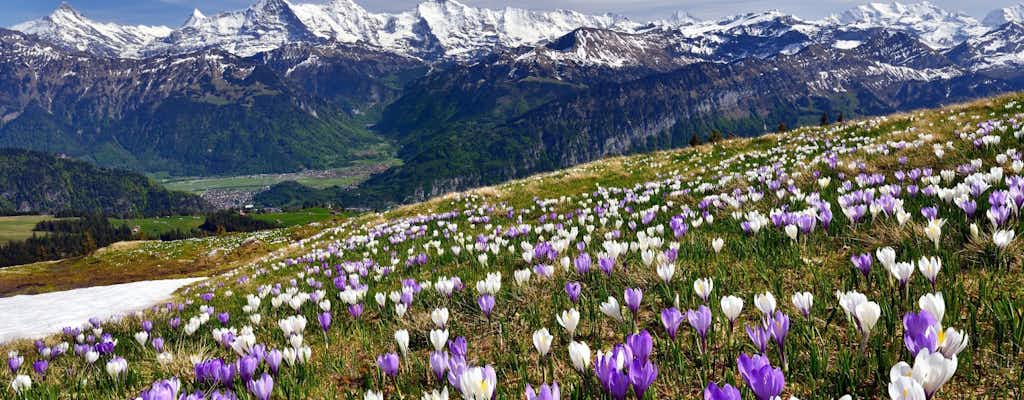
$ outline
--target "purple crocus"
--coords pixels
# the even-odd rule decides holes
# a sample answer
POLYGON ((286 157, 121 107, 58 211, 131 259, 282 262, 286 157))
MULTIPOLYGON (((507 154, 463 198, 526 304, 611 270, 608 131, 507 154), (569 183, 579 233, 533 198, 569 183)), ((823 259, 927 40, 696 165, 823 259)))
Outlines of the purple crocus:
POLYGON ((595 361, 594 368, 594 372, 598 379, 603 389, 615 400, 625 400, 630 384, 629 376, 627 372, 620 369, 623 363, 631 362, 633 358, 632 352, 627 346, 621 345, 617 345, 611 352, 598 356, 595 361))
POLYGON ((637 334, 633 334, 627 337, 626 344, 634 360, 647 361, 653 349, 653 342, 650 334, 647 330, 643 330, 637 334))
POLYGON ((856 254, 851 256, 851 261, 856 269, 857 268, 866 279, 868 278, 872 264, 873 259, 871 253, 864 253, 862 254, 856 254))
POLYGON ((661 320, 670 338, 674 340, 676 336, 679 327, 683 319, 682 313, 677 309, 673 307, 661 311, 661 320))
POLYGON ((695 329, 699 336, 701 352, 706 352, 706 336, 711 324, 711 312, 709 308, 704 305, 700 305, 697 310, 688 310, 686 314, 687 319, 691 326, 695 329))
POLYGON ((24 360, 23 356, 12 355, 8 357, 7 363, 8 367, 14 376, 20 368, 24 360))
POLYGON ((615 264, 615 260, 609 257, 599 257, 598 262, 600 269, 605 275, 610 277, 613 272, 615 264))
POLYGON ((648 360, 642 360, 637 358, 630 364, 629 371, 629 382, 632 384, 634 393, 637 399, 643 399, 645 393, 657 377, 658 373, 658 368, 654 363, 648 360))
POLYGON ((217 315, 217 318, 219 321, 223 326, 227 326, 229 322, 230 316, 231 315, 227 312, 222 312, 217 315))
POLYGON ((750 357, 744 352, 737 360, 738 367, 740 374, 758 400, 769 400, 780 395, 784 389, 785 385, 784 376, 782 370, 771 366, 767 357, 757 355, 750 357))
POLYGON ((780 311, 777 311, 769 323, 769 329, 771 337, 777 346, 781 355, 782 362, 784 367, 788 368, 787 360, 784 346, 786 337, 788 333, 790 325, 790 318, 780 311))
POLYGON ((490 318, 492 312, 495 305, 495 298, 490 294, 484 294, 479 297, 477 302, 481 310, 488 319, 490 318))
POLYGON ((396 376, 398 372, 399 366, 399 356, 395 353, 387 353, 378 356, 376 360, 378 366, 385 375, 390 376, 396 376))
POLYGON ((151 341, 151 345, 158 353, 162 353, 164 349, 165 341, 162 337, 156 337, 151 341))
POLYGON ((589 272, 591 265, 591 256, 587 253, 582 253, 574 259, 574 266, 577 273, 581 275, 585 275, 589 272))
POLYGON ((273 377, 265 373, 258 379, 247 381, 246 386, 249 392, 259 400, 268 400, 272 394, 274 383, 273 377))
POLYGON ((152 331, 153 327, 153 322, 149 320, 145 320, 141 322, 141 326, 142 330, 148 333, 152 331))
POLYGON ((283 358, 283 353, 277 349, 273 349, 266 353, 264 358, 267 365, 273 375, 278 375, 283 358))
POLYGON ((916 313, 910 312, 904 315, 903 320, 905 346, 914 357, 922 350, 926 349, 930 352, 935 352, 938 344, 938 332, 936 328, 937 323, 935 317, 925 310, 916 313))
POLYGON ((766 354, 767 345, 770 339, 768 331, 763 327, 759 325, 752 326, 748 325, 746 327, 746 333, 752 342, 759 350, 761 354, 766 354))
POLYGON ((633 313, 634 317, 636 316, 639 310, 643 297, 643 293, 641 289, 637 288, 627 288, 624 292, 624 296, 625 302, 630 311, 633 313))
POLYGON ((254 356, 247 356, 240 358, 237 362, 237 369, 239 376, 244 383, 252 380, 259 365, 259 359, 254 356))
MULTIPOLYGON (((169 400, 179 399, 178 394, 180 390, 181 384, 177 378, 171 378, 169 379, 161 380, 156 382, 147 390, 141 393, 139 398, 142 400, 169 400)), ((180 399, 191 399, 191 397, 183 396, 180 399)))
POLYGON ((329 312, 318 313, 318 321, 321 328, 324 332, 328 331, 331 325, 331 313, 329 312))
POLYGON ((741 400, 740 391, 736 388, 729 384, 726 384, 720 387, 714 382, 709 382, 704 392, 704 400, 741 400))
POLYGON ((448 367, 449 359, 447 353, 435 351, 430 353, 429 362, 431 370, 438 381, 441 381, 448 367))
POLYGON ((357 303, 348 306, 348 311, 351 316, 356 319, 360 317, 364 310, 364 307, 362 303, 357 303))
POLYGON ((49 366, 49 362, 46 360, 38 360, 33 363, 33 370, 43 379, 45 379, 47 370, 49 366))
POLYGON ((560 400, 560 390, 556 381, 549 386, 548 384, 542 384, 535 393, 532 386, 528 384, 526 386, 525 395, 528 400, 560 400))
POLYGON ((578 302, 581 291, 581 286, 579 282, 574 282, 570 281, 565 284, 564 290, 569 297, 571 301, 575 304, 578 302))

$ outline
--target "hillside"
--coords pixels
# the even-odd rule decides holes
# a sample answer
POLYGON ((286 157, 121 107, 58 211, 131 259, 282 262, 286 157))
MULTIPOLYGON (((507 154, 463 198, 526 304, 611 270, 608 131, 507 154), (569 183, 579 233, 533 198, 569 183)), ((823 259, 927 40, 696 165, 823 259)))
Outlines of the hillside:
POLYGON ((150 216, 200 212, 208 207, 198 196, 166 190, 145 176, 122 170, 99 168, 84 162, 37 152, 14 149, 0 149, 0 212, 6 213, 17 212, 53 213, 65 211, 82 212, 94 212, 115 216, 150 216))
POLYGON ((179 291, 173 302, 117 321, 96 320, 34 344, 24 340, 1 347, 25 361, 14 389, 34 398, 63 398, 71 386, 96 398, 154 397, 202 392, 233 393, 242 398, 429 398, 515 399, 557 382, 561 398, 805 398, 912 398, 1015 397, 1024 383, 1017 369, 1024 361, 1023 249, 1018 233, 1024 231, 1021 141, 1024 136, 1024 95, 1016 94, 961 105, 795 130, 751 139, 724 140, 687 149, 617 157, 320 226, 264 259, 227 271, 179 291), (98 357, 99 369, 68 348, 77 335, 101 328, 104 336, 77 346, 81 354, 98 357), (26 370, 46 353, 51 374, 39 377, 26 370))

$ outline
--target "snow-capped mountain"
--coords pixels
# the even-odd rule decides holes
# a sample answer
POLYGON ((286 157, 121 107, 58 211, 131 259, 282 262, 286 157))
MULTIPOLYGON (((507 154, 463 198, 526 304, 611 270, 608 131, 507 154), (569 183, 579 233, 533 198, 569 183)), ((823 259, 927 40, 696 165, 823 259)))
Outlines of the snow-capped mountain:
POLYGON ((1002 73, 1011 72, 1019 73, 1020 69, 1024 67, 1024 24, 1017 22, 1008 22, 980 37, 970 39, 949 51, 949 57, 973 70, 984 70, 1002 73))
POLYGON ((39 36, 51 42, 81 51, 113 57, 135 57, 143 47, 157 39, 169 35, 172 29, 162 26, 124 25, 96 22, 85 17, 66 3, 62 3, 54 12, 43 18, 18 24, 12 29, 39 36))
POLYGON ((906 4, 894 1, 890 3, 872 3, 855 7, 831 19, 843 25, 860 29, 885 28, 910 32, 921 38, 923 42, 934 48, 950 48, 970 38, 979 36, 987 31, 977 20, 963 13, 947 11, 927 1, 911 4, 906 4))
POLYGON ((1024 4, 1019 4, 1014 6, 995 10, 986 15, 983 21, 984 25, 991 27, 997 27, 1010 22, 1015 22, 1024 23, 1024 4))
POLYGON ((183 27, 146 50, 151 52, 195 50, 217 46, 244 57, 297 41, 332 40, 344 43, 360 43, 403 54, 426 58, 469 59, 498 48, 510 48, 553 39, 580 27, 631 29, 636 25, 625 18, 611 15, 593 16, 566 10, 543 12, 512 8, 497 10, 472 7, 453 0, 428 0, 418 5, 415 9, 396 14, 372 13, 350 0, 332 0, 326 3, 292 4, 283 0, 262 0, 245 10, 225 13, 207 17, 196 12, 183 27))
POLYGON ((185 24, 160 40, 152 42, 143 51, 148 54, 180 53, 212 48, 218 48, 242 56, 247 56, 263 51, 272 50, 286 43, 316 41, 317 37, 306 26, 296 14, 290 4, 283 0, 261 0, 244 10, 228 12, 209 17, 202 14, 199 10, 195 10, 185 24))

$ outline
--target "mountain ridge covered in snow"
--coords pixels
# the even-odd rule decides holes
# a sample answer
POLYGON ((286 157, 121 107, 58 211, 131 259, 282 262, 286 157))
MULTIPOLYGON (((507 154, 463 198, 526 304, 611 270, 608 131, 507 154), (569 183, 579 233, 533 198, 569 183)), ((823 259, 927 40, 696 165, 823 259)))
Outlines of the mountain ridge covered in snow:
POLYGON ((949 49, 972 38, 977 38, 1007 22, 1022 20, 1024 4, 992 11, 982 22, 963 13, 947 11, 927 1, 916 3, 867 3, 820 20, 806 20, 776 11, 746 13, 710 20, 702 20, 681 12, 651 22, 639 22, 614 14, 592 15, 569 10, 540 11, 517 8, 492 9, 469 6, 454 0, 425 0, 411 9, 396 13, 371 12, 352 0, 331 0, 321 3, 303 3, 284 0, 260 0, 245 9, 207 15, 197 9, 177 28, 117 25, 92 21, 65 3, 48 16, 11 27, 67 47, 111 57, 138 58, 171 53, 183 53, 216 48, 241 56, 249 56, 295 42, 312 43, 327 41, 358 44, 424 60, 471 61, 498 50, 544 45, 580 28, 595 28, 630 34, 637 34, 657 30, 677 30, 685 38, 706 38, 712 43, 721 35, 779 36, 790 31, 813 35, 823 30, 852 28, 863 29, 882 28, 912 33, 932 48, 949 49))

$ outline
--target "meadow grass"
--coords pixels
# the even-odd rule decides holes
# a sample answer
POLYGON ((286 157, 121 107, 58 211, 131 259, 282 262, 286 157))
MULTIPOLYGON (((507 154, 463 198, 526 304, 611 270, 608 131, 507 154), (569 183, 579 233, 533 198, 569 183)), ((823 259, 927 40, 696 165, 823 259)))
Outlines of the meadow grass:
MULTIPOLYGON (((222 325, 213 317, 193 334, 167 326, 170 317, 198 318, 202 306, 230 314, 229 328, 251 327, 258 342, 273 348, 291 347, 277 321, 296 314, 308 320, 303 343, 311 348, 311 360, 286 367, 275 379, 273 398, 308 399, 360 399, 367 390, 381 390, 386 398, 419 398, 422 392, 447 386, 429 374, 431 311, 442 306, 452 313, 446 330, 469 340, 468 364, 493 366, 497 373, 496 399, 521 399, 524 387, 557 380, 567 399, 609 398, 592 371, 576 372, 566 350, 571 341, 587 342, 593 351, 608 350, 635 332, 647 330, 654 338, 653 360, 661 370, 645 399, 700 398, 709 380, 741 387, 745 398, 754 398, 735 367, 738 354, 759 352, 744 333, 744 327, 761 323, 751 298, 760 293, 773 292, 792 323, 783 351, 771 346, 766 353, 777 367, 785 354, 785 396, 825 400, 847 394, 866 399, 886 398, 891 367, 899 361, 914 362, 904 342, 903 314, 918 309, 918 296, 939 290, 945 297, 945 325, 969 334, 969 345, 960 353, 956 373, 935 398, 1021 398, 1024 394, 1024 257, 1020 238, 999 250, 986 230, 977 238, 970 235, 970 222, 986 223, 984 217, 966 219, 954 206, 929 196, 906 196, 902 206, 913 216, 905 224, 879 213, 854 222, 839 210, 840 183, 858 173, 891 176, 897 171, 918 168, 953 170, 976 159, 991 167, 1006 148, 1021 148, 1013 130, 995 131, 1002 141, 997 147, 977 147, 959 138, 985 120, 1010 120, 1024 117, 1024 96, 1016 94, 959 105, 745 139, 726 140, 693 148, 613 158, 494 186, 439 197, 426 202, 297 228, 264 241, 276 245, 257 260, 241 258, 210 280, 181 290, 175 302, 189 302, 182 313, 162 307, 103 325, 103 330, 119 339, 116 353, 129 361, 129 373, 116 381, 74 355, 55 359, 45 380, 35 376, 30 398, 123 398, 136 395, 156 380, 178 376, 187 391, 231 390, 241 399, 254 399, 239 382, 224 388, 194 381, 193 362, 219 357, 229 361, 238 357, 210 334, 222 325), (748 235, 727 207, 713 210, 710 218, 679 237, 666 229, 682 208, 694 210, 709 193, 733 193, 766 186, 748 172, 767 165, 785 171, 786 183, 796 189, 779 198, 772 192, 736 211, 764 213, 806 205, 793 194, 816 192, 835 209, 830 225, 794 239, 772 225, 748 235), (571 237, 563 255, 600 252, 599 243, 620 234, 623 241, 640 240, 637 231, 664 234, 677 253, 675 276, 665 283, 639 252, 630 250, 616 260, 613 273, 578 273, 554 260, 553 277, 533 276, 524 286, 513 282, 513 272, 534 267, 521 256, 521 245, 571 237), (896 248, 900 262, 935 256, 943 263, 935 287, 918 273, 901 288, 877 261, 865 279, 851 264, 850 255, 874 252, 885 245, 896 248), (704 302, 693 291, 694 280, 709 277, 715 282, 709 306, 714 316, 704 353, 693 330, 684 322, 676 339, 669 339, 658 315, 666 308, 695 309, 704 302), (879 305, 882 314, 866 341, 838 304, 835 292, 857 290, 879 305), (368 264, 363 315, 350 317, 328 270, 355 274, 368 264), (155 361, 156 352, 131 340, 143 319, 155 321, 154 332, 167 340, 175 359, 164 366, 155 361), (645 298, 635 316, 623 308, 624 322, 603 316, 600 306, 610 295, 622 300, 625 288, 643 288, 645 298), (333 325, 324 332, 317 327, 318 302, 272 304, 275 297, 320 291, 332 302, 333 325), (402 328, 410 333, 409 355, 402 358, 397 377, 383 377, 374 360, 380 354, 399 350, 393 335, 402 328), (479 312, 476 284, 495 271, 504 277, 490 318, 479 312), (378 307, 374 295, 400 295, 411 280, 423 288, 401 317, 392 298, 378 307), (946 222, 937 245, 926 237, 922 209, 935 205, 946 222), (717 300, 728 294, 744 298, 744 313, 734 327, 724 319, 717 300), (580 325, 571 339, 557 324, 555 315, 571 307, 581 312, 580 325), (544 326, 555 336, 550 356, 539 357, 530 334, 544 326), (807 291, 815 296, 808 318, 798 314, 789 300, 792 293, 807 291), (430 287, 454 275, 467 286, 446 297, 430 287), (599 207, 608 214, 613 204, 620 204, 617 221, 585 217, 581 210, 599 207), (575 305, 562 290, 567 280, 581 283, 582 295, 575 305), (824 168, 821 156, 836 153, 838 168, 824 168), (505 235, 521 223, 535 227, 523 235, 505 235), (951 144, 942 158, 935 155, 931 144, 951 144), (919 140, 927 145, 896 147, 892 144, 919 140), (248 309, 246 295, 256 295, 257 307, 248 309), (480 237, 486 238, 485 251, 473 250, 480 237), (640 222, 646 210, 657 210, 648 222, 640 222), (558 233, 556 222, 577 233, 558 233), (723 247, 717 252, 711 241, 721 238, 723 247), (427 262, 410 262, 423 253, 427 262)), ((172 258, 187 242, 150 252, 155 262, 172 258)), ((34 358, 32 343, 21 341, 0 347, 34 358)), ((1013 217, 1004 228, 1024 233, 1024 218, 1013 217)), ((45 341, 52 345, 69 338, 54 336, 45 341)))

